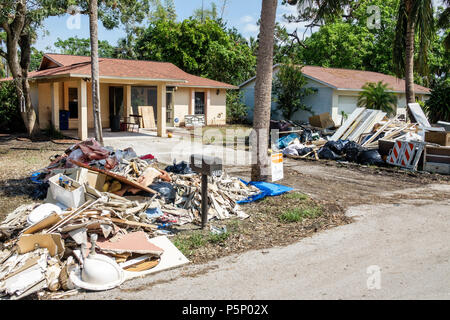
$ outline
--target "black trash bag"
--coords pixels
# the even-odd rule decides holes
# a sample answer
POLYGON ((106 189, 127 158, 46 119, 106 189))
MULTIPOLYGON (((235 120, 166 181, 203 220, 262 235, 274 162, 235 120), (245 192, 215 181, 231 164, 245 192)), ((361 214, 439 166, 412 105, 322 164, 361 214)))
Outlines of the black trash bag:
POLYGON ((318 156, 320 159, 333 160, 341 160, 342 158, 343 157, 337 154, 329 148, 327 147, 322 147, 318 152, 318 156))
POLYGON ((300 142, 303 143, 307 142, 312 141, 312 137, 313 131, 310 129, 304 129, 304 130, 300 136, 300 142))
POLYGON ((379 154, 378 150, 366 150, 360 152, 357 157, 357 161, 359 164, 370 165, 384 165, 384 161, 382 159, 380 154, 379 154))
POLYGON ((345 159, 350 162, 357 162, 358 160, 358 156, 362 151, 366 151, 366 149, 355 142, 353 141, 348 141, 342 150, 345 155, 345 159))
POLYGON ((159 192, 161 198, 163 198, 166 202, 167 203, 172 203, 175 201, 176 195, 176 191, 175 189, 170 183, 166 182, 157 182, 152 184, 148 187, 150 188, 158 192, 159 192))
POLYGON ((323 146, 327 148, 328 148, 335 153, 339 155, 341 155, 345 152, 343 151, 348 142, 350 141, 346 140, 339 140, 337 141, 329 141, 323 146))
POLYGON ((166 167, 165 170, 165 171, 177 174, 192 174, 193 172, 188 163, 184 161, 180 162, 181 163, 176 164, 176 162, 171 166, 166 167))
POLYGON ((296 149, 298 153, 299 156, 303 156, 313 151, 313 149, 308 147, 304 148, 302 148, 296 149))

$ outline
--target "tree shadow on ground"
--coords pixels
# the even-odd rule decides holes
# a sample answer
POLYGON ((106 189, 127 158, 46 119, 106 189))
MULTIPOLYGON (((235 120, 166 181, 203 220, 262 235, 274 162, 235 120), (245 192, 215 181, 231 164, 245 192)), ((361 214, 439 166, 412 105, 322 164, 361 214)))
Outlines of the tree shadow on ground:
POLYGON ((29 198, 34 199, 38 198, 41 193, 42 195, 43 188, 46 188, 41 185, 35 184, 28 178, 15 179, 11 179, 0 181, 0 196, 5 197, 17 197, 24 196, 29 198))

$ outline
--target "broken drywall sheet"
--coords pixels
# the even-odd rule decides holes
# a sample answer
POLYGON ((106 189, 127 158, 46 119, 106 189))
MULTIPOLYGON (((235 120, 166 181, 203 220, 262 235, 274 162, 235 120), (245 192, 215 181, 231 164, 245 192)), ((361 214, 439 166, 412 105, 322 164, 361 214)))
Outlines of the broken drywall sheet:
POLYGON ((166 236, 161 236, 150 239, 149 242, 156 246, 160 247, 164 252, 160 257, 160 263, 155 267, 151 269, 145 271, 139 272, 135 272, 125 271, 125 276, 127 280, 151 274, 181 266, 186 264, 190 262, 176 247, 166 236))

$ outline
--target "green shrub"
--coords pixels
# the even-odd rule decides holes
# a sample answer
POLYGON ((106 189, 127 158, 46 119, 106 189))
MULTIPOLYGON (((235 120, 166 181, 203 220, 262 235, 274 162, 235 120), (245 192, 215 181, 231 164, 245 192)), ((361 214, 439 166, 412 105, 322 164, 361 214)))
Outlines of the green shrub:
POLYGON ((443 121, 450 122, 450 78, 445 80, 440 81, 433 85, 430 98, 426 102, 424 106, 424 110, 427 114, 430 122, 435 123, 438 121, 443 121))
POLYGON ((8 82, 1 82, 0 85, 0 132, 6 133, 17 132, 24 132, 25 128, 20 112, 19 105, 19 101, 17 96, 15 87, 12 81, 8 82))

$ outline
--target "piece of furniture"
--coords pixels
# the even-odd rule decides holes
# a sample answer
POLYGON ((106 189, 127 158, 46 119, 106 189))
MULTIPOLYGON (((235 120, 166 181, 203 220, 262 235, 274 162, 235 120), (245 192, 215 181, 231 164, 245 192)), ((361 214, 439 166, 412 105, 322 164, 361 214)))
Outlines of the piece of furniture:
POLYGON ((138 115, 129 115, 129 117, 124 117, 125 121, 122 123, 126 131, 139 132, 140 124, 140 123, 142 116, 138 115))

